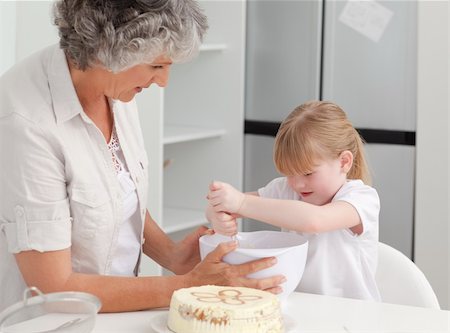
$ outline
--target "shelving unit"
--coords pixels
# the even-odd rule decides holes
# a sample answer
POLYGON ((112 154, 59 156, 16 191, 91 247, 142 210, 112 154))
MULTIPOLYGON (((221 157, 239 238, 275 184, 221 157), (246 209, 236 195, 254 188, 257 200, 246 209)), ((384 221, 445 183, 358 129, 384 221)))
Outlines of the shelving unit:
POLYGON ((227 132, 223 129, 206 129, 197 127, 187 126, 171 126, 169 125, 164 127, 164 131, 163 144, 167 145, 168 144, 178 143, 196 140, 205 139, 223 136, 227 132))
POLYGON ((205 222, 205 216, 203 211, 197 210, 187 209, 173 208, 165 207, 163 213, 163 217, 164 225, 163 230, 168 234, 177 232, 192 228, 194 228, 204 224, 205 222), (178 222, 182 219, 185 223, 181 224, 178 222))
MULTIPOLYGON (((164 89, 153 87, 147 92, 137 97, 145 143, 149 158, 149 196, 148 207, 153 218, 168 235, 178 240, 195 228, 207 223, 204 213, 207 203, 205 198, 209 183, 216 178, 230 183, 242 189, 243 165, 243 147, 245 36, 245 1, 199 1, 209 19, 210 28, 200 49, 199 56, 190 62, 172 66, 168 87, 164 89), (232 16, 234 24, 230 26, 228 20, 232 16), (164 161, 171 161, 167 167, 163 167, 164 161)), ((143 259, 141 275, 163 274, 163 269, 148 259, 143 259)))

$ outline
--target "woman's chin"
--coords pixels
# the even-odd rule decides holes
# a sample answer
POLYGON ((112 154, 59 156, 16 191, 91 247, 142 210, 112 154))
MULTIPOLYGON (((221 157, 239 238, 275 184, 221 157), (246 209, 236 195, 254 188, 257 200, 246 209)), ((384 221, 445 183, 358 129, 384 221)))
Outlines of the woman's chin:
POLYGON ((134 98, 136 94, 125 94, 127 95, 122 95, 117 98, 120 101, 125 103, 130 102, 134 98))

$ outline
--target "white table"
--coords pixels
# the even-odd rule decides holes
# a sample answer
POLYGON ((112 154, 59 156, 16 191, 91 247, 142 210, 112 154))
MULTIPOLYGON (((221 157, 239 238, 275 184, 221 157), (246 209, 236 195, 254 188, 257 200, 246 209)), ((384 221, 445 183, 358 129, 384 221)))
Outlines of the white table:
MULTIPOLYGON (((338 332, 342 333, 371 332, 407 333, 424 332, 450 332, 450 311, 436 310, 407 306, 332 297, 301 293, 293 293, 283 305, 283 311, 287 328, 285 333, 324 332, 338 332)), ((156 322, 167 316, 167 309, 111 314, 99 314, 93 333, 115 332, 144 333, 153 333, 158 332, 152 329, 156 322)))

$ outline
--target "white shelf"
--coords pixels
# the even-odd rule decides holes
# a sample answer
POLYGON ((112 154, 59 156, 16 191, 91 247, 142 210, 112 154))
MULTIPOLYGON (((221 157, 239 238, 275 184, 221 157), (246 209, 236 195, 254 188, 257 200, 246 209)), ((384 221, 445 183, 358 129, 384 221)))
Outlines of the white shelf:
POLYGON ((180 126, 173 126, 165 125, 164 130, 163 144, 170 144, 190 141, 211 138, 223 136, 227 132, 223 129, 208 129, 196 127, 180 126))
POLYGON ((228 48, 226 44, 204 44, 200 46, 199 50, 200 52, 215 51, 222 51, 228 48))
POLYGON ((164 207, 163 214, 163 223, 162 229, 167 233, 172 233, 184 230, 202 225, 206 225, 208 223, 206 219, 204 211, 198 210, 186 209, 180 208, 164 207))
MULTIPOLYGON (((200 1, 199 4, 205 12, 211 25, 208 34, 208 40, 200 46, 199 56, 192 61, 174 68, 168 89, 161 89, 156 86, 147 93, 138 97, 138 105, 140 110, 151 110, 140 117, 146 149, 151 156, 149 165, 149 193, 147 205, 152 213, 153 218, 160 223, 161 229, 176 241, 184 238, 186 234, 202 225, 209 226, 204 213, 205 198, 207 186, 212 179, 224 179, 233 184, 241 184, 243 171, 243 149, 244 137, 242 129, 244 110, 244 78, 242 74, 245 70, 245 16, 246 0, 242 1, 200 1), (234 17, 234 29, 228 29, 229 17, 234 17), (175 162, 166 169, 164 163, 175 162)), ((151 261, 145 262, 147 273, 161 274, 161 267, 151 261)))

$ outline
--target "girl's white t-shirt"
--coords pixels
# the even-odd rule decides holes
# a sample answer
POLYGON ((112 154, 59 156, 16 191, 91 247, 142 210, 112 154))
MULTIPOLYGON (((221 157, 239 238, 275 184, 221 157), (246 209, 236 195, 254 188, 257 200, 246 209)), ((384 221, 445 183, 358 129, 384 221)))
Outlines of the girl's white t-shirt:
MULTIPOLYGON (((378 235, 378 226, 380 203, 378 195, 375 189, 365 184, 360 180, 348 180, 335 195, 332 201, 344 201, 349 203, 357 210, 363 225, 363 232, 359 235, 355 234, 349 229, 343 229, 315 234, 301 233, 308 241, 308 253, 304 273, 296 291, 332 296, 379 301, 381 298, 375 280, 375 275, 377 263, 378 235)), ((297 193, 290 188, 285 177, 275 179, 258 191, 259 196, 269 198, 293 200, 301 200, 297 193)))

